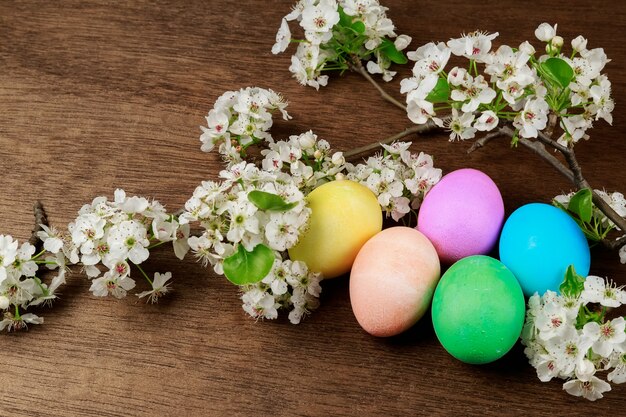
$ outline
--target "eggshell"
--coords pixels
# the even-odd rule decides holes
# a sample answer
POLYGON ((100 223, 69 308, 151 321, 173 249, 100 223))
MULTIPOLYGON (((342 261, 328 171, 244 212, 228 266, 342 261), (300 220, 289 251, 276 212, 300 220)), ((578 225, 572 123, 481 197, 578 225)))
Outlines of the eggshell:
POLYGON ((505 223, 500 240, 499 248, 501 261, 511 270, 518 280, 525 294, 529 297, 536 292, 543 294, 548 290, 557 291, 564 278, 568 266, 573 264, 578 274, 587 277, 590 267, 590 250, 584 234, 574 220, 562 210, 550 205, 539 203, 531 203, 523 206, 514 211, 505 223))
POLYGON ((382 211, 376 197, 373 192, 363 185, 349 180, 337 180, 319 186, 307 196, 308 205, 312 210, 308 228, 295 246, 289 249, 290 259, 304 261, 311 271, 321 272, 325 279, 337 277, 349 272, 355 258, 364 243, 382 229, 382 211))
POLYGON ((350 298, 353 311, 359 324, 370 334, 383 337, 396 335, 410 328, 423 316, 429 305, 440 274, 440 266, 436 251, 430 242, 423 234, 412 228, 404 227, 393 227, 384 230, 373 237, 361 248, 353 265, 350 277, 350 298))
POLYGON ((435 247, 442 263, 451 264, 458 260, 471 255, 482 254, 487 254, 495 247, 504 219, 504 205, 499 189, 489 176, 478 170, 468 168, 454 171, 446 175, 426 195, 419 211, 417 228, 428 237, 435 247))
POLYGON ((498 260, 485 256, 478 255, 462 259, 450 267, 442 277, 433 296, 432 315, 434 329, 439 340, 445 349, 454 357, 464 362, 472 364, 483 364, 497 360, 505 354, 513 347, 520 335, 525 317, 525 300, 519 284, 512 273, 498 260))

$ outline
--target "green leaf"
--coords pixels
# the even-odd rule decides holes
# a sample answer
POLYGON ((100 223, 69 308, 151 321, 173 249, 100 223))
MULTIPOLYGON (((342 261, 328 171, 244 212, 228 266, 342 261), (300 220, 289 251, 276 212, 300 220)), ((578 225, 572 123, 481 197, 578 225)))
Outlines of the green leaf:
POLYGON ((360 34, 362 34, 364 33, 366 28, 364 23, 361 21, 354 21, 356 22, 352 23, 351 28, 356 32, 360 34))
POLYGON ((555 83, 562 88, 567 88, 574 77, 574 71, 568 63, 562 59, 558 58, 549 58, 540 65, 544 73, 549 77, 550 81, 554 84, 555 83))
POLYGON ((381 53, 385 56, 392 62, 398 64, 405 64, 409 61, 402 52, 398 51, 393 42, 387 39, 382 39, 380 49, 381 53))
POLYGON ((257 245, 250 253, 245 249, 242 244, 238 244, 237 252, 224 260, 223 267, 224 273, 228 280, 237 285, 254 284, 262 280, 270 271, 273 265, 275 257, 273 250, 262 244, 257 245))
POLYGON ((281 197, 277 195, 271 193, 255 190, 248 193, 248 200, 254 204, 258 208, 262 210, 271 211, 287 211, 295 207, 298 203, 288 203, 281 197))
POLYGON ((568 206, 568 210, 573 213, 577 215, 584 222, 590 222, 591 220, 593 211, 592 194, 591 189, 585 188, 577 192, 570 200, 568 206))
POLYGON ((566 296, 575 298, 579 296, 583 292, 584 286, 585 278, 577 274, 573 265, 570 265, 566 271, 565 278, 559 289, 561 293, 566 296))
POLYGON ((427 95, 426 100, 432 103, 440 103, 447 102, 450 94, 450 88, 447 80, 443 78, 439 78, 436 85, 432 91, 427 95))
POLYGON ((340 16, 339 25, 343 27, 350 28, 352 24, 352 17, 348 16, 344 11, 342 7, 338 7, 338 12, 340 16))

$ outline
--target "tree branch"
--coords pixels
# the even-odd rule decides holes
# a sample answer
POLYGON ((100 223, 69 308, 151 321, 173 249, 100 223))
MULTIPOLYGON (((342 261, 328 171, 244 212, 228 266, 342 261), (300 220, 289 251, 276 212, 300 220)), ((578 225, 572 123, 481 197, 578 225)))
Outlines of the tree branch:
POLYGON ((626 235, 625 235, 620 238, 614 240, 610 240, 604 239, 601 242, 605 247, 609 249, 614 250, 621 248, 622 246, 626 246, 626 235))
MULTIPOLYGON (((559 144, 540 131, 537 139, 543 143, 553 147, 562 153, 567 163, 568 168, 542 146, 538 147, 541 143, 522 138, 519 139, 519 143, 531 149, 569 179, 578 190, 588 187, 592 192, 592 199, 597 208, 622 231, 626 231, 626 220, 622 217, 598 194, 594 190, 582 174, 582 170, 573 149, 559 144)), ((511 138, 514 133, 510 128, 506 127, 501 130, 511 138)))
POLYGON ((374 80, 363 66, 359 59, 354 59, 354 62, 350 66, 351 70, 360 74, 375 87, 383 98, 392 104, 406 112, 406 106, 394 98, 385 91, 376 80, 374 80))
MULTIPOLYGON (((518 143, 531 150, 547 162, 568 179, 574 183, 574 174, 565 166, 553 155, 549 152, 547 150, 542 142, 534 141, 524 138, 518 136, 518 143)), ((515 133, 509 126, 505 126, 499 129, 501 133, 511 138, 515 137, 515 133)))
POLYGON ((36 202, 33 206, 33 211, 35 219, 34 225, 29 242, 32 245, 36 247, 36 253, 40 252, 42 243, 40 239, 38 238, 37 233, 43 230, 41 225, 49 226, 48 220, 43 205, 40 201, 36 201, 36 202))
MULTIPOLYGON (((585 180, 586 187, 592 190, 592 200, 595 205, 618 227, 621 231, 626 232, 626 219, 622 217, 617 213, 614 210, 603 198, 592 189, 586 181, 585 180)), ((626 241, 625 241, 620 245, 615 247, 621 247, 626 241)))
POLYGON ((498 137, 503 136, 503 132, 501 132, 499 128, 498 130, 490 133, 479 139, 475 141, 471 147, 467 150, 467 154, 469 155, 470 154, 476 150, 485 146, 492 140, 498 137))
POLYGON ((540 131, 538 131, 537 141, 538 140, 542 142, 546 145, 550 146, 555 149, 561 152, 562 153, 568 152, 569 148, 565 146, 560 144, 549 136, 547 136, 544 132, 540 131))
POLYGON ((410 127, 399 133, 379 141, 357 148, 344 152, 344 157, 348 160, 353 159, 353 158, 362 154, 370 152, 379 148, 381 144, 389 144, 412 134, 418 134, 432 131, 438 128, 432 121, 430 121, 423 125, 415 125, 410 127))

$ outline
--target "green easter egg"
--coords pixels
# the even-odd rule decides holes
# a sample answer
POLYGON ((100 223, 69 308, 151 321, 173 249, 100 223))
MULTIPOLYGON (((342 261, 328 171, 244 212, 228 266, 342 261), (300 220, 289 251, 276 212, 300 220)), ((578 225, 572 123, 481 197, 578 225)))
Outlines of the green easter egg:
POLYGON ((525 301, 522 290, 515 276, 498 260, 485 256, 471 256, 460 260, 450 267, 440 280, 435 292, 432 305, 432 316, 435 332, 443 347, 454 357, 464 362, 472 364, 485 364, 499 359, 513 347, 520 335, 525 317, 525 301))

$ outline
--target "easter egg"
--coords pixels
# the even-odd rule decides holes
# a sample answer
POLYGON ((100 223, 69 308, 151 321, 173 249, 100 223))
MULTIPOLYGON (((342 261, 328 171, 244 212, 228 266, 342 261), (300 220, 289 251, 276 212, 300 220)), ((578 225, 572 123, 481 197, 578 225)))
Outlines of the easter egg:
POLYGON ((490 177, 480 171, 468 168, 454 171, 444 176, 426 195, 419 211, 417 229, 428 237, 435 247, 442 263, 451 264, 464 257, 480 254, 487 254, 495 247, 504 219, 504 205, 499 189, 490 177))
POLYGON ((355 259, 350 276, 350 298, 353 311, 358 322, 364 330, 375 336, 391 336, 401 333, 415 324, 427 310, 440 275, 440 266, 436 251, 428 239, 421 233, 413 228, 403 227, 392 227, 377 234, 365 243, 355 259))
POLYGON ((432 319, 435 332, 443 347, 454 357, 464 362, 472 364, 482 364, 494 361, 506 354, 514 345, 519 337, 523 326, 525 315, 525 300, 519 284, 512 272, 497 260, 487 256, 477 255, 465 258, 452 265, 442 277, 435 291, 432 307, 432 319))
POLYGON ((584 234, 574 220, 562 210, 550 205, 539 203, 531 203, 523 206, 514 211, 507 220, 503 228, 499 246, 500 256, 501 261, 512 271, 520 283, 525 295, 530 296, 536 292, 543 294, 548 290, 557 291, 564 278, 568 266, 573 264, 578 274, 588 276, 590 265, 590 250, 584 234))
POLYGON ((308 206, 312 210, 307 231, 300 238, 297 244, 288 250, 291 259, 305 262, 310 270, 323 273, 324 278, 332 278, 348 273, 359 251, 366 241, 382 230, 382 211, 374 193, 366 187, 358 183, 347 180, 336 180, 322 185, 313 190, 307 197, 308 206))

